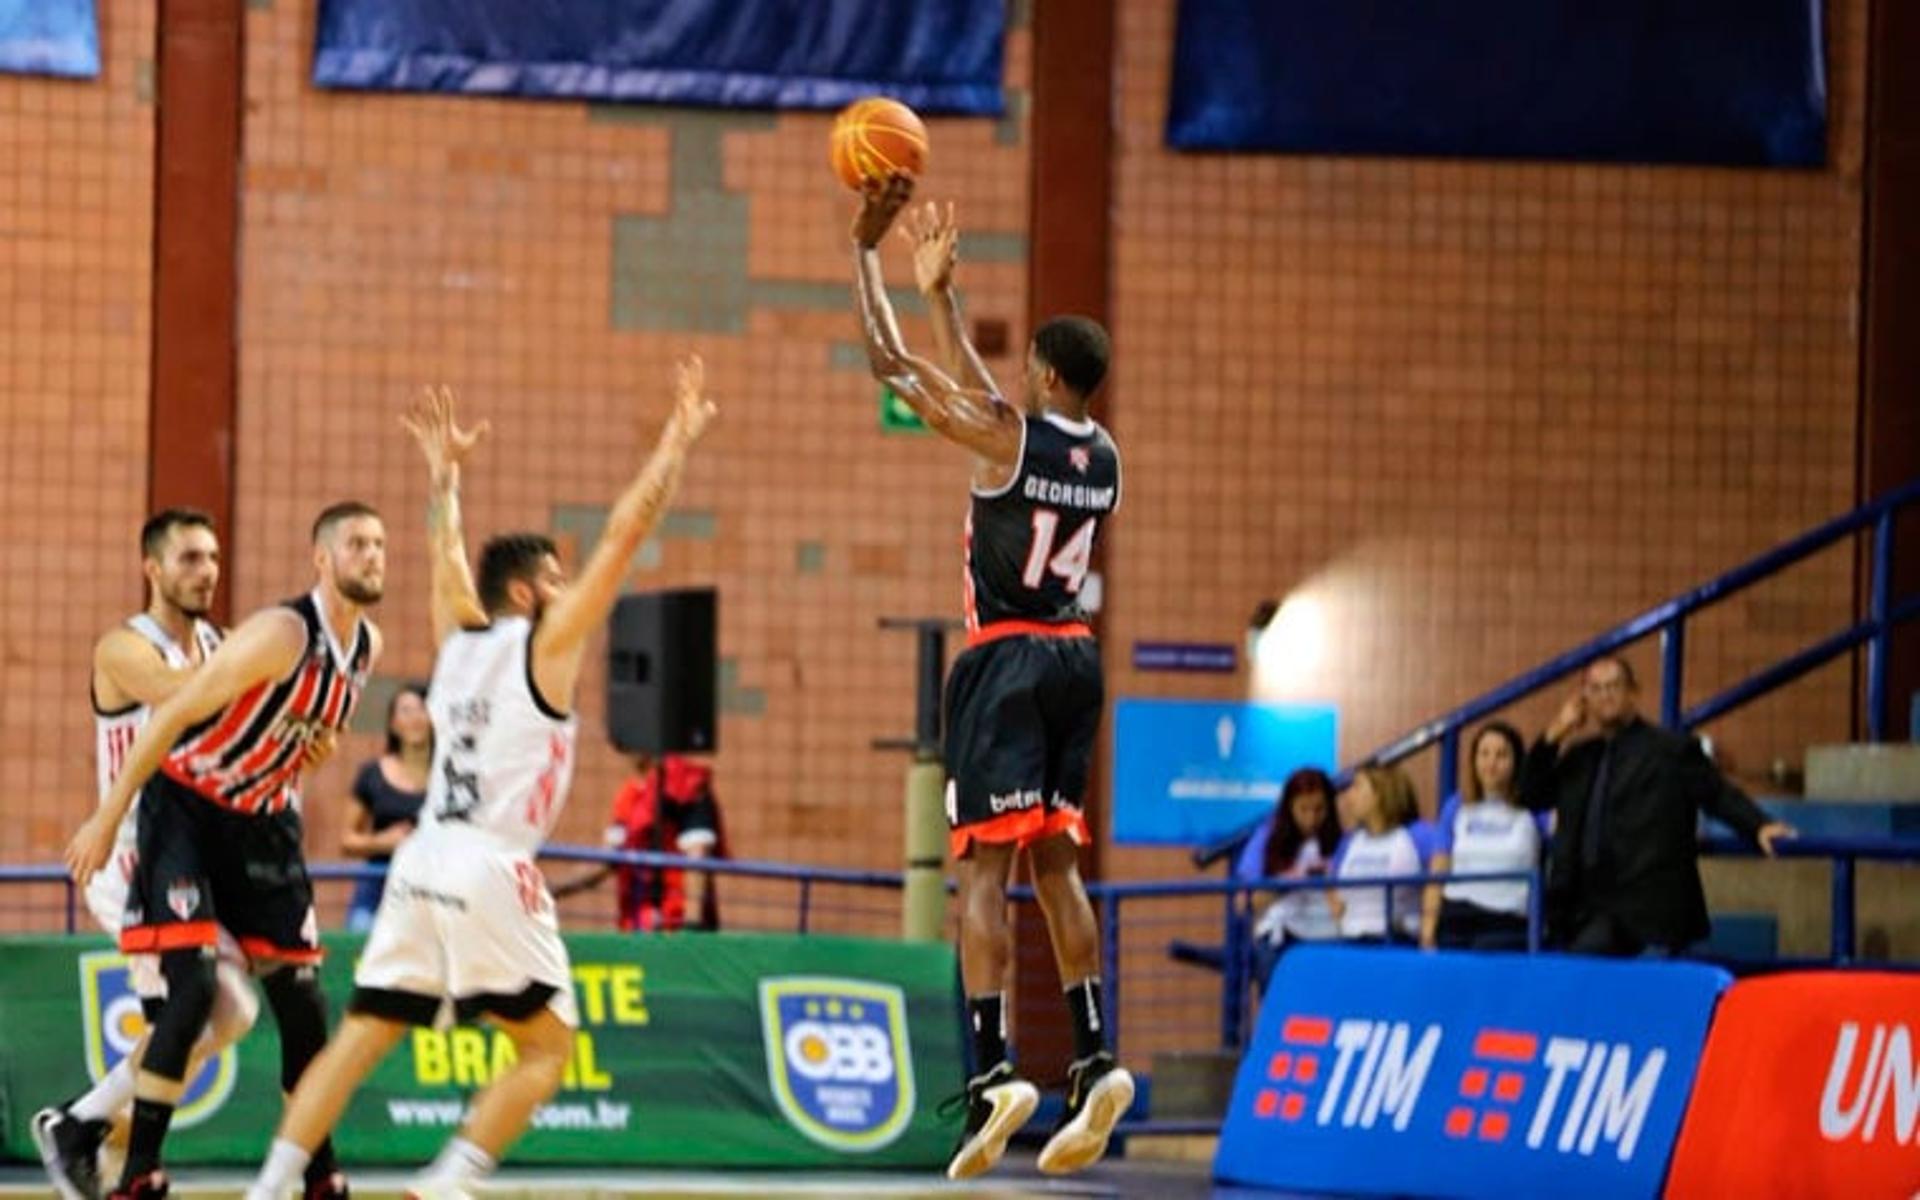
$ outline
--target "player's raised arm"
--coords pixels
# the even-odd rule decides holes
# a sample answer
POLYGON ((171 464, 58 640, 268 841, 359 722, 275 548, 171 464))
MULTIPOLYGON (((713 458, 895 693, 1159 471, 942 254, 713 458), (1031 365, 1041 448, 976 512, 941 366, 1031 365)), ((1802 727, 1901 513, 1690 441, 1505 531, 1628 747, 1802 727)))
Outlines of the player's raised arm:
POLYGON ((964 387, 996 394, 999 390, 967 334, 953 277, 958 255, 958 230, 951 200, 943 208, 931 202, 919 210, 908 209, 899 231, 912 250, 916 285, 929 306, 935 349, 941 367, 964 387))
POLYGON ((963 388, 930 362, 912 355, 907 349, 886 291, 876 247, 911 192, 911 181, 900 175, 863 189, 863 206, 853 225, 856 291, 861 315, 863 337, 873 375, 909 405, 934 432, 974 452, 980 459, 998 466, 1011 466, 1019 460, 1023 433, 1023 418, 994 391, 963 388))
POLYGON ((83 886, 110 858, 115 835, 138 790, 158 767, 182 733, 258 683, 283 676, 292 670, 306 650, 306 627, 300 617, 290 609, 278 608, 259 613, 242 623, 197 672, 192 673, 167 701, 160 705, 132 743, 125 763, 100 806, 70 841, 65 857, 70 873, 83 886))
POLYGON ((430 471, 430 485, 428 517, 432 588, 432 626, 436 646, 457 628, 485 626, 488 618, 476 591, 466 551, 459 502, 460 465, 490 430, 485 420, 465 431, 456 426, 451 388, 426 388, 401 421, 420 447, 430 471))
POLYGON ((601 538, 577 578, 542 616, 533 644, 535 680, 544 696, 571 697, 585 643, 609 616, 635 552, 653 529, 677 486, 688 450, 699 439, 718 409, 704 393, 704 364, 698 355, 689 354, 677 362, 673 374, 674 408, 647 463, 614 503, 601 538))

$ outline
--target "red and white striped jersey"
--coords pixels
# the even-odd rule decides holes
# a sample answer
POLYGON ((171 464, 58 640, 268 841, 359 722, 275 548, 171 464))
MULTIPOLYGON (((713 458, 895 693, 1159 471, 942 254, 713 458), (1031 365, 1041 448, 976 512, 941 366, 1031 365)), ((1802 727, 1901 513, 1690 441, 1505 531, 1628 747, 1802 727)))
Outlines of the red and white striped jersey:
POLYGON ((306 748, 326 730, 344 729, 366 684, 371 664, 372 638, 365 621, 360 619, 345 646, 326 626, 316 592, 284 603, 304 619, 307 629, 306 651, 284 678, 261 682, 185 732, 166 757, 162 771, 217 805, 246 813, 274 813, 296 804, 306 748))
MULTIPOLYGON (((121 770, 135 737, 150 717, 152 706, 136 703, 111 711, 101 710, 96 696, 93 701, 96 733, 96 775, 98 794, 103 800, 121 770)), ((193 654, 173 640, 163 627, 146 612, 129 617, 125 624, 154 646, 168 667, 184 669, 196 664, 193 654)), ((214 652, 223 637, 219 627, 195 618, 191 637, 199 648, 199 661, 203 661, 214 652)))

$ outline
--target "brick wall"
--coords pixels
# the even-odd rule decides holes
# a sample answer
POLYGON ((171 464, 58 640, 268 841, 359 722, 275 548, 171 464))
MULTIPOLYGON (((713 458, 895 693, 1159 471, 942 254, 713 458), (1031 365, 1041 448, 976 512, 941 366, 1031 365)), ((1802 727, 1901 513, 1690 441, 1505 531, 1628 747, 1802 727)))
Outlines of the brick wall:
MULTIPOLYGON (((702 351, 723 416, 696 455, 661 537, 638 558, 635 587, 717 585, 725 672, 717 782, 737 854, 826 864, 899 866, 902 757, 869 750, 870 738, 911 732, 912 639, 876 630, 878 616, 957 613, 966 458, 923 435, 883 434, 852 311, 847 226, 853 204, 826 167, 828 117, 318 92, 308 81, 314 4, 280 0, 249 11, 243 270, 237 605, 242 610, 308 586, 307 521, 330 498, 362 495, 389 513, 389 592, 378 618, 389 636, 386 676, 420 676, 430 668, 421 471, 394 415, 424 381, 455 386, 467 413, 492 419, 495 439, 464 481, 470 535, 527 527, 556 532, 576 561, 611 500, 638 467, 666 408, 668 364, 683 349, 702 351)), ((1013 353, 989 364, 1012 382, 1024 341, 1026 155, 1020 118, 932 122, 934 157, 926 194, 955 200, 972 236, 964 271, 972 314, 1010 322, 1013 353)), ((604 743, 602 648, 594 646, 580 689, 583 759, 558 838, 595 843, 624 764, 604 743)), ((310 851, 331 857, 352 765, 377 745, 369 730, 312 787, 310 851)), ((1012 30, 1006 73, 1017 100, 1027 73, 1027 32, 1012 30)), ((905 256, 888 256, 891 278, 912 290, 905 256)), ((925 322, 909 316, 908 336, 926 344, 925 322)))
MULTIPOLYGON (((92 802, 92 730, 84 691, 93 640, 109 624, 142 604, 136 534, 146 503, 153 111, 150 90, 155 29, 149 5, 102 5, 102 76, 93 82, 0 76, 0 545, 5 545, 5 583, 0 585, 0 735, 9 749, 0 771, 6 818, 0 821, 0 862, 51 859, 92 802)), ((15 890, 0 907, 0 926, 11 927, 52 915, 23 913, 27 894, 15 890)), ((34 892, 33 904, 54 905, 55 891, 34 892)))
MULTIPOLYGON (((1116 175, 1114 428, 1128 455, 1128 498, 1107 565, 1113 694, 1241 694, 1249 687, 1131 675, 1124 651, 1135 637, 1234 639, 1256 599, 1304 590, 1322 602, 1332 636, 1323 661, 1279 690, 1338 702, 1347 755, 1846 506, 1852 498, 1864 4, 1838 0, 1832 13, 1832 163, 1811 173, 1173 154, 1161 147, 1173 6, 1122 3, 1116 175)), ((955 613, 965 459, 923 437, 881 433, 847 298, 844 196, 824 167, 826 118, 319 92, 308 81, 313 0, 249 5, 245 163, 235 610, 243 612, 307 586, 306 522, 323 502, 358 494, 391 514, 388 681, 428 669, 420 473, 393 416, 422 382, 449 382, 497 435, 467 484, 468 530, 549 529, 578 557, 664 412, 666 366, 679 349, 702 350, 725 412, 634 585, 719 585, 726 670, 720 782, 740 854, 883 867, 898 859, 899 760, 866 744, 908 728, 911 641, 874 630, 880 614, 955 613)), ((96 84, 0 79, 0 260, 5 543, 8 687, 0 695, 0 729, 20 751, 0 771, 20 820, 0 828, 7 859, 51 857, 90 792, 90 738, 76 691, 92 636, 138 599, 130 537, 143 511, 153 113, 142 98, 153 42, 151 15, 105 6, 106 77, 96 84)), ((1008 42, 1009 120, 936 122, 928 193, 960 202, 969 312, 1008 323, 1012 352, 990 363, 1011 386, 1025 332, 1027 30, 1008 42)), ((1851 562, 1830 554, 1702 620, 1690 635, 1691 700, 1838 623, 1851 595, 1851 562)), ((1849 674, 1842 666, 1713 729, 1742 770, 1843 732, 1849 674)), ((591 841, 622 765, 602 744, 598 648, 580 694, 589 750, 561 837, 591 841)), ((333 856, 340 794, 378 734, 369 726, 314 787, 312 852, 333 856)), ((1108 868, 1122 876, 1178 869, 1171 856, 1116 853, 1108 868)))

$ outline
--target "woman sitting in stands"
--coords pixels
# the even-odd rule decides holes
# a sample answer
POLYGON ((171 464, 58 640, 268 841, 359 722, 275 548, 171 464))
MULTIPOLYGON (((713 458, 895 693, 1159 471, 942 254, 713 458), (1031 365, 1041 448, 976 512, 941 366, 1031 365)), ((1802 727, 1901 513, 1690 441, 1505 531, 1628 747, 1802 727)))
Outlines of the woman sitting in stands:
MULTIPOLYGON (((1361 768, 1340 800, 1344 815, 1354 822, 1336 850, 1330 874, 1337 881, 1421 874, 1429 869, 1434 841, 1433 826, 1418 819, 1417 796, 1411 781, 1398 766, 1361 768)), ((1422 887, 1408 884, 1390 887, 1347 886, 1330 889, 1328 896, 1341 940, 1362 944, 1411 943, 1419 936, 1422 922, 1422 887)))
MULTIPOLYGON (((1295 770, 1286 779, 1273 818, 1254 832, 1235 864, 1235 877, 1243 879, 1302 879, 1326 876, 1341 834, 1334 813, 1332 782, 1323 771, 1310 767, 1295 770)), ((1301 889, 1285 892, 1268 904, 1255 925, 1251 952, 1253 980, 1263 993, 1280 954, 1293 942, 1333 939, 1337 932, 1324 890, 1301 889)))
MULTIPOLYGON (((1532 814, 1515 803, 1517 769, 1524 752, 1523 739, 1511 725, 1494 721, 1476 732, 1470 746, 1465 794, 1450 797, 1441 809, 1433 871, 1469 874, 1533 870, 1539 865, 1544 841, 1545 814, 1532 814)), ((1528 884, 1523 880, 1458 882, 1429 886, 1421 936, 1422 946, 1484 950, 1522 950, 1526 947, 1528 884)))

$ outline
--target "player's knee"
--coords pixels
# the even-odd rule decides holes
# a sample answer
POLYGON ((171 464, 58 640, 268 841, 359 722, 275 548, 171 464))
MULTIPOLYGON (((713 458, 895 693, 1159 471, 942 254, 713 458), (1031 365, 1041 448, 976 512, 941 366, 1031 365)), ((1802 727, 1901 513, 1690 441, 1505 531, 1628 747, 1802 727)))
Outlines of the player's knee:
POLYGON ((544 1076, 551 1075, 556 1085, 563 1074, 573 1052, 574 1030, 556 1017, 548 1017, 526 1022, 515 1031, 515 1040, 519 1061, 544 1076))
POLYGON ((169 1080, 180 1081, 184 1079, 193 1046, 207 1025, 213 1008, 215 992, 215 967, 213 961, 198 948, 167 951, 161 955, 161 971, 167 986, 167 994, 154 1022, 142 1063, 142 1069, 169 1080))
POLYGON ((325 999, 318 985, 317 970, 307 966, 285 966, 265 976, 261 982, 279 1029, 282 1047, 282 1087, 291 1093, 307 1065, 325 1048, 327 1034, 327 1012, 325 999))
POLYGON ((258 1018, 259 1000, 247 973, 235 964, 223 962, 216 968, 216 991, 208 1029, 208 1039, 217 1048, 238 1042, 252 1027, 258 1018))

